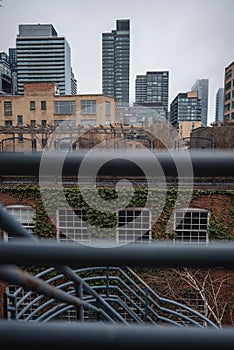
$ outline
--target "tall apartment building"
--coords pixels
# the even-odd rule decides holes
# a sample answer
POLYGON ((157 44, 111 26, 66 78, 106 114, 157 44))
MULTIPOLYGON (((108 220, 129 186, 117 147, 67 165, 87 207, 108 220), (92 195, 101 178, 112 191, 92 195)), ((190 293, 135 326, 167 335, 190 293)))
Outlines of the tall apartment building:
POLYGON ((161 107, 165 110, 167 115, 168 109, 168 101, 169 79, 169 71, 152 71, 145 74, 147 75, 137 75, 135 81, 135 104, 145 105, 146 106, 148 105, 161 107))
POLYGON ((224 85, 224 122, 233 122, 234 120, 234 60, 232 63, 225 68, 224 85))
POLYGON ((116 29, 106 33, 102 33, 102 94, 114 97, 117 106, 129 106, 129 86, 130 64, 130 19, 124 19, 122 20, 116 20, 116 29))
POLYGON ((198 96, 198 91, 190 91, 185 93, 179 93, 172 102, 170 106, 170 119, 171 123, 177 130, 179 134, 182 138, 186 138, 190 137, 191 130, 198 128, 202 125, 201 118, 201 101, 198 96))
POLYGON ((21 24, 19 27, 19 33, 16 39, 17 61, 17 86, 18 94, 23 94, 24 83, 35 82, 54 82, 58 88, 61 95, 77 94, 76 83, 71 66, 71 49, 65 37, 59 36, 54 28, 52 24, 21 24))
POLYGON ((198 93, 198 97, 201 101, 201 110, 202 126, 207 126, 208 116, 208 105, 209 87, 209 79, 198 79, 195 83, 191 88, 191 91, 197 91, 198 93))
POLYGON ((0 52, 0 94, 11 94, 12 86, 12 77, 11 73, 10 60, 8 55, 4 52, 0 52))
POLYGON ((224 88, 219 88, 217 91, 216 95, 215 108, 215 121, 217 124, 221 124, 223 122, 224 108, 224 88))

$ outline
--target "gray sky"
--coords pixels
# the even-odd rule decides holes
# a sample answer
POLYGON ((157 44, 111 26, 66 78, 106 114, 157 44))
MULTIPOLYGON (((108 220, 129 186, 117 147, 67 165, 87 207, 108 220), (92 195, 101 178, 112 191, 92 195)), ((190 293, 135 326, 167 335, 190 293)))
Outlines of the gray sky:
POLYGON ((102 93, 101 67, 102 33, 115 29, 116 20, 129 18, 131 22, 131 53, 130 96, 133 103, 135 95, 134 90, 136 74, 143 74, 151 70, 169 70, 169 105, 179 92, 188 92, 197 79, 209 78, 209 124, 214 121, 215 97, 218 88, 223 87, 224 73, 224 68, 234 60, 234 28, 233 24, 234 0, 110 0, 2 0, 0 11, 0 51, 8 51, 8 47, 14 47, 19 24, 34 23, 52 23, 60 36, 65 36, 71 47, 73 69, 78 82, 78 93, 102 93))

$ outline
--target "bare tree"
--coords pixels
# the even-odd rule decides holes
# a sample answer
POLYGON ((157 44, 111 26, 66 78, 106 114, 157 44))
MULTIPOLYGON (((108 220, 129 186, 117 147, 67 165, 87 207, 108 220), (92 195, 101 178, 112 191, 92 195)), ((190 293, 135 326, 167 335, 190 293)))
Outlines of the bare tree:
POLYGON ((201 313, 214 322, 220 327, 234 325, 234 316, 233 312, 234 302, 234 274, 230 271, 225 271, 222 269, 209 269, 205 270, 201 269, 192 269, 184 268, 182 269, 148 270, 143 272, 143 279, 158 293, 169 299, 171 299, 186 305, 201 313))

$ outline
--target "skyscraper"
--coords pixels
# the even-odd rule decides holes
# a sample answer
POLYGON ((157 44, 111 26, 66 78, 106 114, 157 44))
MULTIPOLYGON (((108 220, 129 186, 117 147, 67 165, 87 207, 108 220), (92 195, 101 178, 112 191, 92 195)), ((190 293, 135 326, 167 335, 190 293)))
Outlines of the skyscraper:
POLYGON ((9 48, 9 55, 11 71, 12 79, 12 95, 13 95, 17 94, 17 53, 16 48, 9 48))
POLYGON ((129 91, 130 59, 130 19, 124 19, 122 20, 116 20, 116 29, 110 32, 102 34, 102 94, 114 97, 117 106, 129 106, 129 91))
POLYGON ((17 61, 17 86, 18 94, 23 94, 23 86, 25 82, 54 82, 57 86, 59 90, 59 93, 63 95, 76 94, 76 81, 75 81, 71 66, 71 49, 65 37, 59 36, 54 28, 52 24, 21 24, 19 27, 19 33, 16 39, 17 61))
POLYGON ((12 84, 12 78, 10 64, 9 56, 4 52, 0 52, 0 94, 11 94, 12 84))
POLYGON ((140 104, 152 106, 152 105, 164 108, 167 115, 168 109, 168 100, 169 78, 169 71, 152 71, 145 74, 147 75, 137 75, 135 82, 135 103, 140 104))
POLYGON ((207 126, 208 114, 208 103, 209 85, 209 80, 207 79, 198 79, 193 86, 192 85, 191 91, 197 91, 198 93, 198 98, 201 99, 201 110, 202 124, 203 126, 207 126))
POLYGON ((224 88, 220 88, 217 90, 216 97, 215 114, 215 121, 218 125, 219 124, 223 122, 224 106, 224 88))

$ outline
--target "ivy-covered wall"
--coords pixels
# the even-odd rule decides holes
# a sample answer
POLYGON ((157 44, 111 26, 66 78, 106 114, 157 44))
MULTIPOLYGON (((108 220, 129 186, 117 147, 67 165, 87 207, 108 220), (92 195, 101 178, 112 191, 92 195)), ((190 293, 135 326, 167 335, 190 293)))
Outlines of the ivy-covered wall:
MULTIPOLYGON (((0 187, 0 201, 3 206, 12 205, 28 205, 35 209, 36 214, 35 219, 35 233, 38 237, 50 239, 56 237, 56 229, 55 225, 56 209, 62 205, 61 196, 61 191, 49 187, 44 190, 43 201, 41 195, 40 188, 35 185, 25 185, 18 185, 0 187)), ((162 189, 149 189, 140 186, 136 186, 132 198, 128 188, 121 188, 120 192, 122 197, 129 201, 128 206, 141 208, 149 205, 157 218, 152 228, 152 239, 169 239, 173 237, 173 222, 170 222, 175 204, 179 207, 178 198, 178 191, 176 188, 162 189)), ((198 208, 210 210, 210 222, 209 229, 210 239, 234 239, 234 190, 215 190, 195 189, 192 193, 190 204, 190 208, 198 208)), ((102 228, 111 228, 116 227, 117 221, 116 213, 105 213, 100 210, 94 209, 88 205, 78 186, 63 188, 64 195, 70 207, 76 208, 85 209, 87 213, 87 221, 93 226, 95 230, 102 230, 102 228)), ((138 271, 144 280, 153 288, 162 292, 165 285, 165 279, 172 284, 170 277, 165 271, 152 272, 143 270, 143 274, 138 271), (161 286, 158 279, 161 275, 161 286)), ((98 190, 98 195, 107 202, 117 198, 117 194, 116 189, 99 187, 98 190)), ((85 199, 89 198, 88 203, 96 204, 97 200, 97 192, 95 195, 88 187, 85 191, 85 199)), ((4 285, 0 283, 0 318, 3 318, 3 301, 4 285)), ((228 293, 220 295, 221 301, 228 300, 228 293)), ((182 197, 191 196, 185 189, 182 197)), ((176 296, 169 293, 167 297, 172 299, 176 296)), ((232 324, 228 317, 228 310, 227 313, 227 324, 232 324)), ((179 301, 181 296, 178 291, 178 295, 179 301)), ((172 276, 176 273, 173 271, 172 276)))
MULTIPOLYGON (((56 210, 62 206, 61 195, 61 191, 54 188, 48 188, 43 190, 43 202, 41 195, 40 188, 35 185, 14 185, 8 186, 0 187, 0 201, 3 206, 20 204, 21 205, 31 205, 36 211, 35 224, 35 234, 39 237, 50 238, 54 238, 56 234, 55 220, 56 210)), ((176 188, 162 189, 148 189, 144 187, 136 186, 132 197, 129 189, 124 187, 120 189, 122 198, 129 202, 128 207, 149 207, 153 214, 152 220, 153 224, 152 231, 152 239, 168 239, 172 238, 174 234, 173 229, 172 212, 175 207, 179 209, 178 196, 178 192, 176 188)), ((211 190, 197 189, 193 190, 189 207, 196 208, 206 209, 210 211, 210 223, 209 227, 210 239, 234 239, 234 190, 211 190)), ((98 194, 85 188, 85 200, 78 186, 63 188, 64 195, 69 206, 75 208, 85 209, 87 221, 93 228, 98 230, 116 227, 117 221, 116 213, 106 213, 101 210, 93 209, 87 202, 95 204, 97 200, 98 195, 103 199, 107 202, 117 198, 117 193, 115 188, 110 188, 102 187, 98 188, 98 194)), ((188 196, 188 191, 184 190, 183 197, 188 196)))

